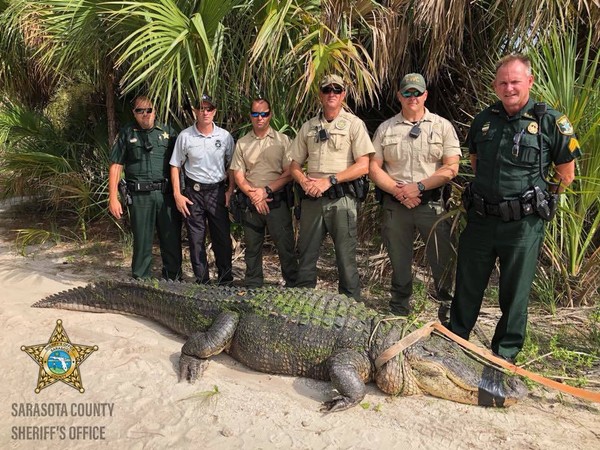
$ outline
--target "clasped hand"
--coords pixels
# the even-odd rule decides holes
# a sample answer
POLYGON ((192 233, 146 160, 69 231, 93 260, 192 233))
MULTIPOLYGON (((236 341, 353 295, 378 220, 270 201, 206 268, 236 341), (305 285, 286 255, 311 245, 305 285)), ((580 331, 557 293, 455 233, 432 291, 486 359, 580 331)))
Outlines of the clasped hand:
POLYGON ((305 179, 302 181, 301 185, 305 193, 309 196, 317 198, 321 197, 325 191, 326 191, 331 187, 331 183, 328 178, 314 178, 307 175, 305 179))
POLYGON ((407 183, 397 182, 392 195, 407 208, 411 209, 417 206, 421 203, 420 192, 416 183, 407 183))

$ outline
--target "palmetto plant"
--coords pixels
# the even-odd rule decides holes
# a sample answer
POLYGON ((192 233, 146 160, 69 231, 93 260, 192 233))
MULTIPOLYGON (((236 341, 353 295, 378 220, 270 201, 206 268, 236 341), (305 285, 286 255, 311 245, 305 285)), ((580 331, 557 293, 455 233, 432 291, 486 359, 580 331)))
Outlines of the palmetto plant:
POLYGON ((592 296, 597 295, 600 284, 600 250, 598 246, 597 233, 600 217, 600 53, 594 53, 591 46, 592 40, 591 29, 583 48, 577 48, 577 29, 566 33, 553 28, 541 41, 534 52, 530 52, 536 72, 535 94, 558 110, 567 114, 575 129, 584 154, 577 163, 577 179, 565 196, 561 196, 559 212, 555 220, 548 224, 543 254, 550 267, 540 266, 540 279, 554 279, 555 298, 562 305, 587 304, 592 296))
MULTIPOLYGON (((6 120, 12 115, 25 126, 9 126, 0 147, 0 179, 5 180, 3 194, 16 193, 27 186, 27 180, 39 180, 50 199, 68 198, 81 220, 89 220, 105 198, 107 149, 116 132, 118 104, 138 93, 150 93, 163 118, 182 127, 190 123, 189 103, 206 91, 218 101, 219 121, 236 135, 246 127, 250 99, 259 95, 272 100, 274 125, 290 134, 318 110, 315 81, 328 72, 341 72, 349 83, 350 103, 371 126, 392 115, 397 84, 406 72, 422 72, 428 80, 428 108, 452 120, 462 133, 481 104, 490 81, 481 71, 493 64, 495 52, 530 46, 535 54, 547 29, 553 24, 568 38, 568 23, 579 23, 579 32, 590 30, 589 66, 600 38, 600 7, 597 0, 550 0, 546 2, 493 0, 422 0, 144 0, 0 0, 0 109, 6 120), (101 115, 95 110, 87 115, 106 117, 109 133, 89 133, 110 138, 70 142, 57 124, 43 123, 44 109, 64 85, 88 83, 105 106, 101 115), (22 105, 36 112, 30 119, 14 105, 22 105), (43 129, 25 124, 37 121, 43 129), (60 142, 48 141, 55 134, 60 142)), ((555 231, 557 245, 553 261, 562 274, 589 273, 596 261, 593 244, 597 223, 590 214, 599 208, 595 202, 598 159, 590 149, 599 146, 597 134, 585 135, 593 126, 589 113, 597 99, 598 84, 591 81, 591 71, 577 80, 575 102, 590 99, 586 108, 554 101, 549 94, 540 96, 568 113, 575 124, 586 156, 581 161, 578 195, 564 197, 563 212, 572 205, 573 215, 565 215, 556 226, 577 219, 584 229, 561 235, 555 231)), ((563 56, 563 67, 573 68, 575 51, 563 56)), ((586 49, 579 41, 572 42, 578 51, 586 49)), ((100 118, 94 122, 96 127, 107 126, 100 118)), ((554 54, 542 55, 549 64, 554 54)))

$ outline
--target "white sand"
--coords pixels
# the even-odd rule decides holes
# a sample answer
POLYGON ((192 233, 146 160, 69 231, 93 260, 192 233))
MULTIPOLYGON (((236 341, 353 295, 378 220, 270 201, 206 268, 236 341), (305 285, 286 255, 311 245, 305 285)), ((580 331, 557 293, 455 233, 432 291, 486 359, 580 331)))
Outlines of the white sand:
POLYGON ((163 449, 167 448, 250 449, 290 448, 297 449, 410 449, 472 448, 477 449, 600 449, 600 422, 599 405, 589 405, 567 396, 559 403, 556 393, 539 393, 504 411, 463 405, 431 397, 389 398, 370 384, 365 401, 370 408, 357 407, 344 412, 325 414, 319 412, 320 403, 331 396, 329 383, 306 379, 268 375, 248 370, 225 354, 214 358, 201 380, 194 385, 178 383, 176 370, 182 339, 162 327, 144 319, 114 314, 97 314, 30 308, 31 304, 50 294, 85 284, 100 274, 100 269, 80 268, 57 250, 40 252, 34 257, 25 258, 15 253, 7 242, 0 245, 0 358, 2 362, 0 448, 88 448, 163 449), (98 345, 99 349, 83 363, 80 370, 86 393, 82 394, 60 381, 36 394, 38 367, 20 346, 47 343, 57 319, 61 319, 72 343, 98 345), (13 405, 44 404, 63 403, 69 412, 66 417, 13 417, 13 405), (53 440, 15 440, 14 432, 31 426, 60 427, 66 435, 63 441, 57 433, 53 440), (72 417, 71 412, 82 404, 108 403, 114 406, 113 414, 100 417, 72 417), (105 440, 71 439, 68 434, 92 426, 103 427, 105 440), (216 388, 218 393, 207 396, 216 388))

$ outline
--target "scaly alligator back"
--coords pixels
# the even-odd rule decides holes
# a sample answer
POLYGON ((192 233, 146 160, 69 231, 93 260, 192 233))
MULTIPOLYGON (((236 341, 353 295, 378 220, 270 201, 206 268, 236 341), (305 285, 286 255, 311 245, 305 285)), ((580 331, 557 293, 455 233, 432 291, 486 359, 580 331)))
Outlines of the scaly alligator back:
POLYGON ((121 312, 150 318, 187 338, 198 332, 206 332, 220 313, 229 310, 240 314, 240 322, 232 343, 225 350, 238 360, 251 368, 265 372, 309 377, 319 379, 329 379, 325 362, 337 348, 351 348, 366 353, 368 340, 376 312, 342 295, 307 289, 291 289, 271 288, 249 289, 158 281, 148 282, 126 281, 103 281, 73 289, 52 295, 34 304, 34 307, 58 308, 92 312, 121 312))
POLYGON ((405 321, 385 317, 342 295, 307 289, 289 289, 275 288, 245 289, 170 282, 103 281, 50 296, 32 306, 95 312, 116 312, 134 314, 152 319, 187 338, 180 360, 180 376, 194 381, 202 372, 207 358, 224 350, 237 360, 251 368, 264 372, 331 380, 340 395, 324 405, 330 411, 346 409, 358 403, 365 395, 365 382, 374 379, 380 389, 387 393, 409 395, 423 391, 440 397, 471 404, 480 404, 484 395, 493 400, 482 404, 509 405, 526 394, 526 389, 516 377, 505 380, 502 373, 471 358, 456 344, 435 336, 417 343, 389 361, 376 371, 373 363, 378 355, 397 341, 407 332, 405 321))

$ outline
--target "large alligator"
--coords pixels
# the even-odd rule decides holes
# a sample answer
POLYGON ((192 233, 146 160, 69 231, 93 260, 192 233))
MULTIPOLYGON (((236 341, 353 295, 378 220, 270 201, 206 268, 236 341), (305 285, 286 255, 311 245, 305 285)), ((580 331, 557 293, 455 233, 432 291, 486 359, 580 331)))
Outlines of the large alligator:
POLYGON ((499 406, 508 406, 528 394, 524 384, 516 377, 507 375, 474 359, 453 342, 435 334, 411 346, 376 369, 375 360, 382 352, 401 339, 409 330, 405 320, 394 320, 343 296, 315 290, 271 288, 248 289, 168 282, 102 281, 49 296, 32 306, 95 312, 122 312, 146 317, 156 321, 187 338, 180 357, 180 379, 196 380, 203 372, 208 358, 223 351, 250 368, 263 372, 307 377, 331 381, 339 395, 323 404, 323 410, 338 411, 358 404, 365 397, 365 383, 374 380, 382 391, 395 395, 410 395, 423 393, 463 403, 499 406))

